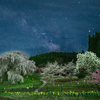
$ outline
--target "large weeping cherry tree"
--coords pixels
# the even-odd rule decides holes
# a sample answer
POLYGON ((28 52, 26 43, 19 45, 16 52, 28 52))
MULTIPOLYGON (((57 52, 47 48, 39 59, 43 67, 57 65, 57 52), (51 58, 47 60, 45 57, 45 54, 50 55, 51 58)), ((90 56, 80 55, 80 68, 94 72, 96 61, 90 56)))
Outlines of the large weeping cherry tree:
POLYGON ((8 77, 8 81, 11 81, 11 84, 16 84, 16 81, 21 83, 24 82, 23 75, 29 74, 33 74, 36 70, 35 62, 33 61, 27 60, 29 59, 28 55, 20 51, 9 51, 11 52, 7 52, 1 55, 0 56, 0 82, 2 83, 4 79, 3 78, 3 77, 5 74, 6 73, 8 77))

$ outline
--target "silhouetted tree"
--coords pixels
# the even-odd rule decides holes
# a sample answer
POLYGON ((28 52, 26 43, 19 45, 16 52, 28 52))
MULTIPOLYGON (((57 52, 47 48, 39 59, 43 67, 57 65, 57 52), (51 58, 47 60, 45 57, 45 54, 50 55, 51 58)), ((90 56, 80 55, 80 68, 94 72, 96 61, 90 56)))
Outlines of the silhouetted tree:
POLYGON ((82 53, 84 53, 84 50, 82 50, 82 53))
POLYGON ((88 47, 88 51, 92 51, 92 52, 96 53, 97 56, 100 57, 98 54, 99 49, 98 51, 99 47, 100 36, 100 32, 96 32, 95 35, 91 36, 89 35, 88 47))

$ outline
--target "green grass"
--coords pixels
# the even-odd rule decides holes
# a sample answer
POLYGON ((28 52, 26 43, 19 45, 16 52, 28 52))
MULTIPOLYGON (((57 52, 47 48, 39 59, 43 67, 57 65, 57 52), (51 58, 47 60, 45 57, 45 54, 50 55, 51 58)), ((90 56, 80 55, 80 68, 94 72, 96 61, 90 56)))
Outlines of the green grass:
MULTIPOLYGON (((40 92, 42 92, 42 91, 46 93, 47 88, 48 86, 48 91, 57 92, 59 91, 61 95, 50 95, 52 94, 44 95, 32 95, 29 93, 21 92, 19 95, 14 92, 12 94, 8 93, 4 93, 2 92, 1 96, 3 97, 16 98, 18 100, 95 100, 97 99, 97 95, 91 96, 93 95, 86 95, 84 96, 80 95, 76 97, 76 96, 65 95, 61 94, 64 92, 61 92, 61 86, 63 87, 63 91, 78 91, 78 86, 80 86, 80 91, 86 90, 88 91, 97 90, 97 87, 94 85, 90 83, 83 82, 80 80, 77 82, 73 81, 72 84, 69 82, 55 82, 55 84, 53 85, 49 83, 45 86, 44 87, 40 92), (78 83, 80 84, 77 84, 78 83)), ((0 84, 0 89, 4 89, 4 87, 6 92, 6 89, 10 89, 14 88, 12 89, 22 88, 31 87, 29 88, 33 87, 31 86, 38 87, 43 84, 42 83, 40 80, 41 75, 40 74, 36 74, 36 73, 32 75, 25 75, 24 78, 24 83, 20 83, 16 85, 6 85, 9 84, 6 79, 3 83, 4 84, 0 84)), ((9 92, 8 90, 7 92, 9 92)), ((98 100, 100 100, 99 98, 98 100)))
POLYGON ((7 88, 5 89, 18 88, 22 88, 30 86, 29 85, 33 86, 31 85, 37 86, 43 83, 40 81, 40 79, 41 75, 37 74, 29 75, 28 74, 24 76, 24 83, 20 83, 15 85, 10 85, 10 83, 6 80, 2 83, 4 84, 0 84, 0 89, 7 88), (28 75, 28 79, 27 77, 28 75))

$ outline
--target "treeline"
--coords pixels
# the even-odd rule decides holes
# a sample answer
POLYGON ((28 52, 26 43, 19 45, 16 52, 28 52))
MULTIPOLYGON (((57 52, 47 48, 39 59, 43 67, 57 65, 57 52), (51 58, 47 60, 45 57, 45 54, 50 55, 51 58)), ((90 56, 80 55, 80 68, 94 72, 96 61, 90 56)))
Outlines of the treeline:
MULTIPOLYGON (((41 68, 39 67, 45 67, 46 63, 48 62, 52 62, 57 61, 59 65, 60 64, 63 64, 61 65, 67 64, 73 60, 73 64, 74 62, 76 65, 77 58, 77 54, 79 53, 71 52, 73 53, 59 52, 51 52, 49 53, 41 54, 34 56, 32 56, 28 59, 31 60, 35 61, 36 68, 37 67, 41 68)), ((96 34, 92 36, 89 35, 88 48, 87 52, 88 51, 91 51, 95 53, 96 53, 97 57, 99 57, 100 59, 100 32, 96 32, 96 34)), ((83 49, 82 52, 78 52, 80 53, 84 53, 83 49)))
MULTIPOLYGON (((49 53, 41 54, 34 56, 32 56, 28 59, 31 60, 35 61, 36 65, 35 63, 36 67, 40 67, 38 68, 42 67, 46 67, 45 66, 47 62, 52 62, 57 61, 59 65, 60 64, 63 64, 61 65, 68 64, 68 62, 71 62, 73 58, 73 63, 77 64, 76 63, 76 59, 77 61, 76 55, 79 53, 71 52, 73 53, 59 52, 51 52, 49 53)), ((83 49, 82 52, 84 53, 83 49)))
POLYGON ((99 57, 100 59, 100 32, 95 32, 95 35, 91 36, 89 35, 88 47, 88 51, 92 51, 92 52, 96 53, 97 57, 99 57))

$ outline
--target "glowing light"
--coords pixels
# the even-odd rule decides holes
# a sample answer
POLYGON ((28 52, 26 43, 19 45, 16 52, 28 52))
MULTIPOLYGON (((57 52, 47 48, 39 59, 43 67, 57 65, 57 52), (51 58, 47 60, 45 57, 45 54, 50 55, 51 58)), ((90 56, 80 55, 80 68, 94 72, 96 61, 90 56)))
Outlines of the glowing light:
POLYGON ((91 32, 91 30, 87 31, 90 32, 91 32))

